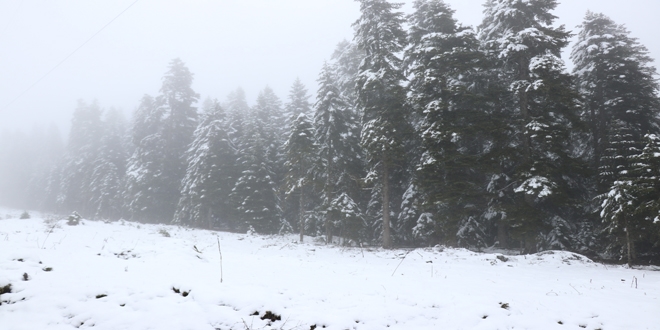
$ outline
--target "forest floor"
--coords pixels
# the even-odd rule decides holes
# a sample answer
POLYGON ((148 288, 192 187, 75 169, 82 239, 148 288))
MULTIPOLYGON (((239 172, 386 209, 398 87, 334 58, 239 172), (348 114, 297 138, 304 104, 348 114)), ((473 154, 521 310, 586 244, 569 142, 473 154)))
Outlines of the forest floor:
POLYGON ((583 256, 568 252, 548 251, 539 254, 515 256, 438 247, 408 250, 327 246, 309 236, 300 244, 295 236, 262 236, 209 231, 162 225, 147 225, 121 221, 109 223, 83 220, 79 226, 69 226, 65 220, 35 214, 31 219, 18 219, 20 213, 2 210, 0 217, 0 330, 37 329, 188 329, 192 330, 237 329, 380 329, 658 329, 660 322, 660 270, 656 267, 629 268, 596 263, 583 256))

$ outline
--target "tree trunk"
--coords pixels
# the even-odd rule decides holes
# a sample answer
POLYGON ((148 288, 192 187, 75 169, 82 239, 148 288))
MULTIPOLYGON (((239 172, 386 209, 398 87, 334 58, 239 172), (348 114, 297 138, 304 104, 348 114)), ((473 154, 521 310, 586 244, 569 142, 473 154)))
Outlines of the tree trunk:
POLYGON ((299 212, 300 236, 300 240, 301 244, 303 242, 305 225, 305 212, 304 208, 305 202, 304 188, 302 187, 301 187, 300 191, 300 195, 299 204, 300 202, 299 208, 299 212))
POLYGON ((626 225, 624 229, 625 229, 626 234, 627 252, 627 263, 629 267, 632 267, 632 258, 633 260, 632 251, 632 243, 630 238, 629 227, 626 219, 626 225))
POLYGON ((328 164, 326 177, 325 190, 327 208, 326 211, 325 227, 326 233, 326 244, 331 244, 333 239, 332 226, 332 215, 330 211, 330 206, 332 202, 333 182, 334 178, 332 177, 333 169, 333 164, 332 160, 333 156, 333 153, 330 153, 327 160, 328 164))
POLYGON ((383 238, 382 247, 388 249, 392 247, 391 239, 390 234, 390 226, 389 195, 389 165, 387 162, 383 162, 383 173, 382 202, 383 224, 383 238))
POLYGON ((498 227, 497 234, 498 238, 499 246, 502 249, 507 249, 508 247, 507 241, 506 224, 504 219, 500 218, 498 221, 497 226, 498 227))
MULTIPOLYGON (((527 125, 530 121, 529 105, 527 91, 525 90, 519 90, 518 93, 519 101, 520 113, 523 119, 522 132, 523 139, 524 157, 525 157, 524 162, 528 165, 531 161, 531 140, 530 136, 527 131, 527 125)), ((527 60, 521 59, 519 63, 520 67, 519 68, 519 79, 525 81, 529 80, 529 64, 527 60)))

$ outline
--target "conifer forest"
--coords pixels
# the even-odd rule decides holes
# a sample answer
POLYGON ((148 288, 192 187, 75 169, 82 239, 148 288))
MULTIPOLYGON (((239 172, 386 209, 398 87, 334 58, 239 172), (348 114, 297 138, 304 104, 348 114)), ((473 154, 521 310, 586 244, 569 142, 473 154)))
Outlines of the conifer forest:
POLYGON ((359 0, 361 15, 354 23, 354 39, 340 42, 318 74, 318 91, 309 90, 299 79, 292 82, 288 95, 279 96, 266 86, 253 101, 239 88, 219 99, 203 99, 192 87, 194 76, 183 59, 172 59, 161 77, 152 77, 158 95, 143 95, 130 118, 93 100, 79 100, 65 144, 55 128, 30 134, 6 133, 0 138, 0 165, 1 203, 65 215, 75 211, 87 219, 138 221, 235 232, 267 234, 293 233, 341 245, 374 245, 386 248, 442 245, 476 250, 495 248, 531 253, 546 250, 570 250, 600 260, 633 264, 660 263, 660 105, 658 77, 648 50, 624 27, 603 14, 587 11, 581 25, 571 31, 555 24, 556 0, 486 0, 480 26, 464 26, 454 18, 454 11, 443 0, 415 0, 413 14, 403 14, 400 4, 386 0, 359 0), (561 53, 570 54, 571 70, 562 59, 561 53))

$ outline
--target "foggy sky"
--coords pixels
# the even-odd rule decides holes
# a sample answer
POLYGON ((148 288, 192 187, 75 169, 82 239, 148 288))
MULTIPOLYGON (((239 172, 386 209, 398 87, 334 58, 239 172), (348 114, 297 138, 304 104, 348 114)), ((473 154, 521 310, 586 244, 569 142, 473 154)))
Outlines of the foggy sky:
MULTIPOLYGON (((40 78, 135 0, 90 1, 86 0, 0 0, 0 128, 17 128, 28 132, 34 124, 45 126, 55 122, 66 138, 71 117, 78 99, 97 100, 103 108, 115 107, 130 115, 144 93, 156 96, 169 61, 177 57, 181 58, 195 75, 193 87, 203 98, 210 97, 223 101, 229 92, 241 86, 246 92, 249 104, 253 104, 258 92, 268 84, 284 102, 294 78, 299 77, 308 88, 313 102, 316 89, 316 80, 324 60, 329 60, 337 42, 352 39, 353 31, 351 25, 359 16, 359 3, 349 0, 141 0, 37 85, 7 108, 7 104, 40 78)), ((657 18, 660 2, 653 0, 562 0, 554 14, 559 17, 557 22, 576 32, 587 10, 604 13, 620 24, 624 24, 650 51, 653 58, 660 59, 660 22, 657 18)), ((476 26, 481 22, 483 0, 444 0, 456 10, 455 16, 462 24, 476 26)), ((406 0, 404 10, 410 13, 413 0, 406 0)))

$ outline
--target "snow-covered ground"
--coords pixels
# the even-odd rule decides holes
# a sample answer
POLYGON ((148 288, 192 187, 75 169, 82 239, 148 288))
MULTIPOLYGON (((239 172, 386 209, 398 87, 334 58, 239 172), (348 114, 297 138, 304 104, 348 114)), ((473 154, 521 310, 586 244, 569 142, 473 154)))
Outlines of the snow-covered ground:
POLYGON ((299 245, 295 236, 265 237, 124 222, 105 223, 84 220, 80 226, 68 226, 65 220, 18 219, 19 211, 8 219, 3 212, 0 222, 0 288, 10 283, 12 292, 0 295, 0 329, 178 329, 205 330, 224 329, 549 329, 660 329, 660 272, 651 268, 635 269, 598 264, 573 253, 551 251, 529 256, 510 256, 476 253, 461 249, 433 248, 409 250, 362 249, 320 245, 311 238, 299 245), (262 319, 268 312, 280 316, 281 320, 262 319), (218 240, 222 251, 221 263, 218 240))

